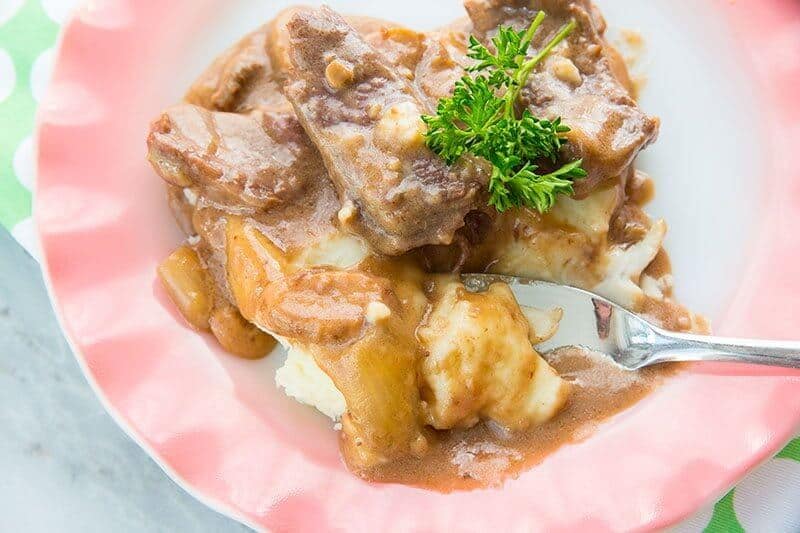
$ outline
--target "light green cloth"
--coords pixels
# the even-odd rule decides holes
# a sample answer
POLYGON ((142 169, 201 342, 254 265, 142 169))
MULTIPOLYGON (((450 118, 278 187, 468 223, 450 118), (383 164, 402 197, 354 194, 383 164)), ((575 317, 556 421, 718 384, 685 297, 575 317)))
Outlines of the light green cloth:
POLYGON ((33 178, 31 134, 37 101, 34 95, 39 98, 46 83, 46 79, 59 26, 47 16, 39 2, 25 2, 10 0, 0 0, 0 223, 8 228, 13 228, 31 215, 31 190, 33 178), (32 76, 39 87, 32 88, 32 76))
MULTIPOLYGON (((35 108, 46 86, 53 59, 53 48, 59 28, 75 0, 0 0, 0 223, 7 228, 35 255, 37 250, 31 218, 31 191, 34 180, 33 149, 31 138, 35 108)), ((800 437, 793 441, 774 459, 751 475, 713 507, 701 512, 675 530, 683 532, 734 532, 738 531, 767 532, 800 532, 800 437)))

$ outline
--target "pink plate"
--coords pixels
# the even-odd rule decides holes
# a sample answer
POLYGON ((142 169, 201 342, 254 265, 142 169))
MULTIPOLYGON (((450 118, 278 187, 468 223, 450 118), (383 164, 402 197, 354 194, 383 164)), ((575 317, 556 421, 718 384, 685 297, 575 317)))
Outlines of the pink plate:
MULTIPOLYGON (((316 531, 338 529, 357 531, 611 531, 651 529, 670 525, 715 498, 782 445, 800 425, 800 372, 739 366, 702 365, 674 379, 631 410, 603 425, 589 440, 560 449, 535 468, 498 489, 444 495, 404 486, 367 484, 347 473, 339 458, 335 435, 315 414, 283 397, 271 382, 275 361, 243 362, 219 352, 211 341, 193 334, 180 322, 155 281, 155 267, 179 241, 156 179, 144 159, 144 140, 150 118, 180 94, 172 72, 183 69, 187 52, 209 62, 218 46, 197 51, 197 28, 229 15, 213 9, 229 3, 206 0, 97 0, 87 4, 66 27, 50 91, 39 113, 36 214, 51 293, 63 326, 88 377, 122 427, 178 482, 210 505, 255 527, 279 531, 316 531)), ((737 292, 718 296, 731 304, 717 328, 723 333, 781 338, 797 337, 800 330, 800 230, 800 41, 800 3, 790 0, 705 0, 717 15, 714 24, 728 27, 742 45, 730 51, 760 90, 758 121, 764 132, 768 165, 759 169, 763 203, 754 202, 758 232, 737 292)))

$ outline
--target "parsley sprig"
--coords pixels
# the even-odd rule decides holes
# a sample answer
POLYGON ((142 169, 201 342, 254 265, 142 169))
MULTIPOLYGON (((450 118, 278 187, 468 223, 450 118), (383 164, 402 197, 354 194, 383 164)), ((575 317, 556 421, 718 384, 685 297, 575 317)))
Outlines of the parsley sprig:
POLYGON ((439 100, 436 115, 422 117, 427 126, 426 141, 429 148, 451 164, 466 154, 482 157, 493 165, 489 186, 489 204, 501 212, 523 206, 545 212, 552 208, 558 194, 573 194, 573 179, 586 176, 580 159, 570 162, 551 172, 539 174, 540 163, 548 161, 555 166, 561 147, 566 141, 564 134, 571 130, 560 119, 546 120, 535 117, 528 109, 517 111, 519 93, 533 70, 575 27, 574 21, 563 26, 554 38, 532 57, 527 56, 533 37, 546 15, 540 11, 527 30, 517 31, 509 27, 501 27, 492 41, 496 53, 492 52, 474 37, 470 37, 468 56, 476 62, 466 70, 470 73, 457 82, 452 96, 439 100))

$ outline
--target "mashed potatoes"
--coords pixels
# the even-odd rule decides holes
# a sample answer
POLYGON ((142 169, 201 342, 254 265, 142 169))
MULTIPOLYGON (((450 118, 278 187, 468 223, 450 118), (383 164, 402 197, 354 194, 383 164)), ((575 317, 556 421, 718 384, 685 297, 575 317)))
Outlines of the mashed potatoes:
POLYGON ((276 372, 275 379, 277 385, 284 390, 287 395, 302 403, 313 407, 335 421, 341 419, 346 409, 346 402, 344 396, 335 386, 331 378, 320 369, 311 355, 302 350, 288 347, 286 363, 276 372))
POLYGON ((566 401, 569 387, 530 345, 531 327, 507 284, 495 283, 484 293, 468 293, 461 283, 453 282, 442 288, 442 295, 417 334, 427 353, 420 366, 420 379, 423 390, 424 412, 428 423, 438 429, 473 426, 483 419, 490 419, 510 430, 518 430, 542 423, 552 417, 566 401))

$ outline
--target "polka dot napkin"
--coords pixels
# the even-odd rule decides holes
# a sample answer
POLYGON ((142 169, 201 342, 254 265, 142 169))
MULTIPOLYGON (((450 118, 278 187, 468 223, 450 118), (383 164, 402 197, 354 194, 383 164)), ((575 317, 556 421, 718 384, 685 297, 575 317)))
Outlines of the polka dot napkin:
MULTIPOLYGON (((37 258, 38 253, 31 214, 32 191, 35 178, 33 124, 36 107, 46 89, 54 59, 54 49, 59 29, 78 0, 0 0, 0 224, 6 228, 37 258)), ((715 505, 704 510, 674 530, 681 532, 800 532, 800 438, 796 438, 772 460, 753 473, 715 505)))

